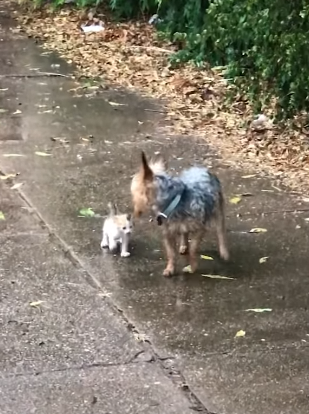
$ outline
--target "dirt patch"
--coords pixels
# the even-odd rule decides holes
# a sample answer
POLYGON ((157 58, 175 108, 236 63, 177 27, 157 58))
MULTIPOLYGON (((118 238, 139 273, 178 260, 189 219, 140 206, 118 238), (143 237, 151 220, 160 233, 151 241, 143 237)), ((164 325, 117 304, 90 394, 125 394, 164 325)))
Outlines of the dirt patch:
POLYGON ((154 28, 146 22, 133 22, 118 24, 111 23, 105 14, 95 16, 96 22, 102 21, 105 29, 95 33, 84 33, 80 26, 94 22, 88 19, 94 17, 68 7, 55 14, 46 10, 29 13, 21 11, 16 14, 20 26, 16 29, 24 31, 27 35, 44 41, 44 48, 58 51, 63 59, 76 64, 79 74, 91 77, 101 77, 106 82, 116 83, 124 87, 136 90, 143 94, 161 99, 164 103, 164 112, 170 134, 183 134, 201 136, 217 148, 225 161, 235 166, 274 175, 287 185, 299 191, 309 190, 309 132, 301 128, 297 131, 288 128, 280 130, 269 122, 253 129, 251 123, 254 118, 249 104, 243 100, 235 101, 228 106, 223 102, 228 86, 219 71, 199 69, 190 64, 174 69, 169 65, 169 58, 174 50, 174 46, 165 41, 159 41, 154 28))

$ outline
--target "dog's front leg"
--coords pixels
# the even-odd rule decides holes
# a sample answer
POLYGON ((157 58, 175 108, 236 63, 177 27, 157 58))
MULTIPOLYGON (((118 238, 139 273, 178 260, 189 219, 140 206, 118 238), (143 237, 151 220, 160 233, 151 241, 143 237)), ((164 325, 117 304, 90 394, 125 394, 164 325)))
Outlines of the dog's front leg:
POLYGON ((173 275, 175 271, 175 267, 176 249, 175 238, 168 232, 164 234, 164 242, 167 258, 167 265, 163 272, 164 277, 169 277, 173 275))

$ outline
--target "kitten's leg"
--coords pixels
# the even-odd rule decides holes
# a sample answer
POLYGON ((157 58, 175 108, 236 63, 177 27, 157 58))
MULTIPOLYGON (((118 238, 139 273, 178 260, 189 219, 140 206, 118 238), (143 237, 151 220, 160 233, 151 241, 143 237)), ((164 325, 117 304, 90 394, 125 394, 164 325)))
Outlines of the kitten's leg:
POLYGON ((129 237, 131 237, 127 234, 123 234, 122 236, 121 243, 121 257, 128 257, 130 256, 129 247, 129 237))
POLYGON ((115 253, 117 252, 118 245, 117 240, 114 239, 109 237, 109 248, 110 252, 115 253))
POLYGON ((109 242, 107 234, 104 232, 103 231, 103 235, 101 243, 101 248, 104 249, 105 249, 109 247, 109 242))

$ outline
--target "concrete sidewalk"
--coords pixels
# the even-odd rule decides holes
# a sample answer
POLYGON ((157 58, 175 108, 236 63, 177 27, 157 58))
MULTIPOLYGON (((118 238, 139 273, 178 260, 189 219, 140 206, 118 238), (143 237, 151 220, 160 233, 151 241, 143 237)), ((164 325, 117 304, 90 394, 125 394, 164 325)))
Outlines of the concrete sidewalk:
MULTIPOLYGON (((126 92, 88 88, 81 90, 71 77, 43 76, 43 72, 56 72, 69 76, 74 70, 54 55, 49 55, 29 40, 17 37, 4 29, 0 73, 0 108, 8 111, 0 113, 0 166, 3 173, 20 173, 14 182, 24 184, 19 190, 10 190, 9 179, 2 183, 0 207, 7 220, 2 222, 1 281, 2 357, 0 396, 0 412, 17 414, 30 412, 51 413, 184 413, 197 411, 225 414, 307 414, 309 405, 308 225, 308 204, 299 196, 287 193, 265 177, 241 178, 249 172, 237 172, 222 163, 208 148, 207 142, 183 137, 168 139, 157 126, 160 119, 154 111, 157 104, 126 92), (213 166, 222 180, 227 198, 240 194, 249 194, 238 205, 228 205, 228 222, 232 261, 226 265, 217 258, 214 239, 205 240, 200 252, 214 257, 213 261, 201 260, 200 274, 166 279, 162 277, 163 255, 159 231, 146 219, 137 225, 132 258, 125 260, 102 254, 100 244, 102 218, 109 200, 117 201, 123 208, 129 205, 129 183, 141 149, 150 154, 161 151, 170 161, 170 167, 176 170, 196 161, 213 166), (79 218, 78 210, 90 206, 98 215, 92 219, 79 218), (209 279, 204 274, 229 276, 232 280, 209 279), (251 228, 267 228, 267 233, 249 233, 251 228), (246 310, 262 308, 272 311, 260 313, 246 310), (246 332, 244 337, 234 338, 239 329, 246 332), (51 154, 44 157, 34 153, 38 151, 51 154), (261 257, 269 257, 265 263, 260 263, 261 257), (124 104, 120 106, 111 105, 109 101, 124 104), (19 153, 23 157, 5 157, 19 153), (42 300, 38 307, 29 305, 42 300)), ((7 28, 12 24, 4 7, 0 23, 7 28)))

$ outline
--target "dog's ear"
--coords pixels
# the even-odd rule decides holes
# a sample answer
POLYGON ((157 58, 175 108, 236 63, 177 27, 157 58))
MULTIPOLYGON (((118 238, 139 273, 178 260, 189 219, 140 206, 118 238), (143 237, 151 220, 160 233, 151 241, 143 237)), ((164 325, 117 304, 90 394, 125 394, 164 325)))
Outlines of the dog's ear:
POLYGON ((149 166, 146 156, 144 152, 143 151, 141 155, 142 159, 142 167, 143 177, 144 181, 152 181, 153 179, 153 173, 150 167, 149 166))

